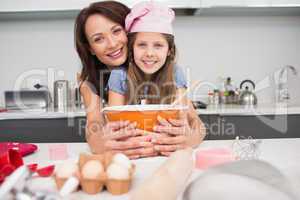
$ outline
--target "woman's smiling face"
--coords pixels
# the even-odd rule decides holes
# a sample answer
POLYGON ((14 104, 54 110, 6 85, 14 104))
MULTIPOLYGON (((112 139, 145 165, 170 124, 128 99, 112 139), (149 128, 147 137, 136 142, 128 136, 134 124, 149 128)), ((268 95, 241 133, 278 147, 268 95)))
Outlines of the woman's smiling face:
POLYGON ((135 41, 133 45, 134 59, 135 64, 146 74, 152 74, 158 71, 165 64, 167 57, 169 53, 169 47, 168 43, 166 39, 161 33, 143 32, 140 32, 138 33, 137 33, 135 41))
POLYGON ((126 33, 124 29, 120 24, 116 23, 109 19, 99 14, 95 14, 88 17, 85 26, 85 32, 90 46, 90 50, 92 54, 96 55, 99 60, 110 68, 118 66, 124 64, 127 58, 127 51, 128 53, 127 44, 128 41, 126 33))

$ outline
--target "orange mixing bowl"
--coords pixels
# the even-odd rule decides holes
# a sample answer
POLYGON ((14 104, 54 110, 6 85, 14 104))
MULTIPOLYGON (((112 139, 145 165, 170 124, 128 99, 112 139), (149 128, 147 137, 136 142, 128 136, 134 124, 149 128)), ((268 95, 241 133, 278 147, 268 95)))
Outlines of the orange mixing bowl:
POLYGON ((148 105, 135 105, 117 106, 107 107, 102 110, 106 117, 108 121, 125 121, 127 120, 131 122, 137 122, 137 128, 144 130, 151 131, 153 130, 153 128, 158 122, 157 118, 159 116, 165 119, 179 119, 180 111, 186 110, 187 106, 172 105, 150 104, 148 105))

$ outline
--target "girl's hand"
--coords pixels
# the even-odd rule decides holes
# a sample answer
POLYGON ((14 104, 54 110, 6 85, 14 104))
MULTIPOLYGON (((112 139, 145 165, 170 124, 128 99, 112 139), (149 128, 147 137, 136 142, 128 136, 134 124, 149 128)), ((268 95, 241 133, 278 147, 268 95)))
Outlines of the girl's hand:
POLYGON ((134 149, 128 150, 128 152, 126 153, 130 154, 135 155, 131 157, 133 158, 137 158, 150 157, 157 156, 158 154, 159 153, 154 150, 154 145, 151 143, 152 137, 152 135, 146 134, 145 135, 143 130, 136 129, 136 131, 140 132, 141 136, 129 137, 131 138, 126 139, 126 141, 131 142, 138 142, 140 143, 145 142, 150 143, 153 145, 145 147, 141 147, 134 149))
POLYGON ((140 157, 140 150, 136 150, 142 148, 148 150, 147 148, 151 147, 153 150, 153 146, 151 142, 142 140, 126 140, 129 138, 139 136, 140 132, 136 131, 136 124, 131 122, 131 124, 127 121, 119 121, 117 122, 108 122, 106 125, 102 126, 97 123, 88 123, 87 130, 87 139, 92 146, 96 147, 96 149, 92 149, 94 153, 113 152, 119 152, 123 153, 132 159, 140 157))
POLYGON ((160 136, 154 137, 153 136, 152 143, 154 143, 154 149, 159 152, 163 155, 168 156, 173 152, 180 149, 186 148, 188 145, 188 138, 192 133, 191 129, 187 121, 188 120, 182 119, 178 120, 174 119, 169 119, 167 120, 160 117, 158 117, 159 125, 158 125, 154 127, 154 131, 159 134, 163 134, 163 137, 160 136))

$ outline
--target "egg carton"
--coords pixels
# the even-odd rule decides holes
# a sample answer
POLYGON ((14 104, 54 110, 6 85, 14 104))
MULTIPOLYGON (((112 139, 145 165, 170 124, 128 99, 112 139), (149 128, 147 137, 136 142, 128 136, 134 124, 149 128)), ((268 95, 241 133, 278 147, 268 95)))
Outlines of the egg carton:
MULTIPOLYGON (((108 153, 103 154, 80 154, 78 164, 77 162, 78 168, 78 172, 74 174, 79 180, 79 187, 76 189, 81 189, 85 192, 89 194, 96 194, 102 191, 106 188, 108 192, 114 195, 120 195, 128 192, 130 188, 134 173, 135 169, 135 165, 131 163, 129 170, 129 179, 117 179, 109 177, 107 171, 108 167, 112 164, 113 160, 114 154, 108 153), (102 164, 104 169, 103 172, 92 178, 85 178, 83 175, 83 169, 86 163, 93 160, 98 161, 102 164)), ((54 176, 57 188, 60 190, 64 185, 68 178, 63 178, 59 177, 55 174, 54 176)))

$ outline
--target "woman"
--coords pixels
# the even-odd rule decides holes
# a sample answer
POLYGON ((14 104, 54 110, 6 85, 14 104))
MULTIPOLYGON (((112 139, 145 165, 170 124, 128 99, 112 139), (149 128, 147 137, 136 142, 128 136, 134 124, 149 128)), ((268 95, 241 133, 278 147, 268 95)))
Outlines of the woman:
POLYGON ((102 153, 106 151, 119 151, 125 153, 131 158, 135 158, 154 155, 153 145, 149 142, 149 138, 145 137, 135 137, 135 139, 127 140, 123 140, 127 138, 140 135, 135 129, 135 125, 128 122, 105 123, 100 111, 103 107, 102 100, 107 100, 107 94, 106 87, 111 69, 124 64, 127 58, 127 37, 124 29, 126 16, 130 11, 128 7, 120 3, 112 1, 95 2, 80 12, 76 19, 75 26, 75 36, 76 48, 83 66, 80 79, 81 81, 80 92, 83 97, 87 115, 86 139, 91 148, 92 152, 97 153, 102 153))

